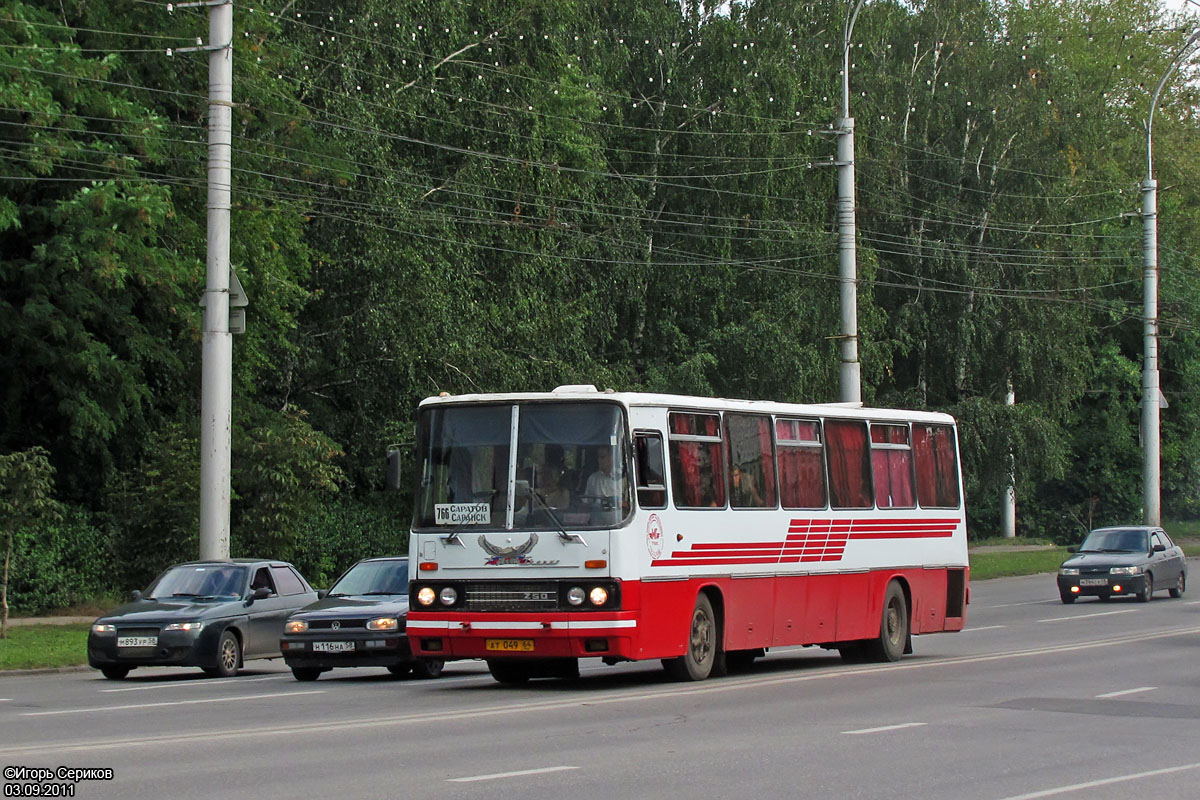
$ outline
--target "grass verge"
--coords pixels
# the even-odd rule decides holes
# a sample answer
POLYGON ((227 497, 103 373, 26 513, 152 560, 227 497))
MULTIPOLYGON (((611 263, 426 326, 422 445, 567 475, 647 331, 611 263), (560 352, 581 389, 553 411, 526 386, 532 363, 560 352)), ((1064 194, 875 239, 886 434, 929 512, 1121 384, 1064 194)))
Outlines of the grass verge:
POLYGON ((65 625, 33 625, 11 626, 8 630, 8 639, 0 639, 0 670, 54 668, 87 664, 87 634, 90 626, 85 623, 65 625))
POLYGON ((970 577, 972 581, 993 578, 1036 574, 1050 572, 1056 572, 1060 564, 1070 555, 1064 547, 1055 547, 1050 549, 1010 552, 975 552, 970 555, 970 577))

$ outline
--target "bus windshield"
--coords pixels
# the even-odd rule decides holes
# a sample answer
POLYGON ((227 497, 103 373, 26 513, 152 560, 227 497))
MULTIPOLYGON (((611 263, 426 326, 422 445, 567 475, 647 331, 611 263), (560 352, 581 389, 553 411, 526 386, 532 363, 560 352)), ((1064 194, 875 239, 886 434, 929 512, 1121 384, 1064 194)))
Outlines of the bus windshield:
POLYGON ((418 458, 421 463, 414 515, 414 528, 538 530, 613 527, 625 519, 631 508, 624 415, 619 406, 609 403, 526 403, 495 405, 436 406, 422 411, 418 426, 418 458))

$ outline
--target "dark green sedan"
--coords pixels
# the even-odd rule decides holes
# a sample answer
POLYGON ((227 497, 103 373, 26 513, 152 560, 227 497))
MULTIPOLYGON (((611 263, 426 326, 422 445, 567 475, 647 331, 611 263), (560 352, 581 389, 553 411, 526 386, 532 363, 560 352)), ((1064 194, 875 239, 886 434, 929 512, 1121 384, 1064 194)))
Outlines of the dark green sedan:
POLYGON ((1074 555, 1062 563, 1058 572, 1057 581, 1061 601, 1068 605, 1083 596, 1096 596, 1103 602, 1117 596, 1132 596, 1143 602, 1149 602, 1157 590, 1168 590, 1172 597, 1181 597, 1186 589, 1187 567, 1184 553, 1170 538, 1162 528, 1149 526, 1119 526, 1092 530, 1079 548, 1068 548, 1074 555))
POLYGON ((280 657, 279 634, 288 615, 316 600, 317 593, 291 564, 275 560, 236 559, 192 562, 172 566, 159 575, 144 592, 134 592, 132 601, 95 620, 88 637, 88 663, 111 679, 124 679, 133 668, 155 666, 199 667, 212 676, 233 677, 248 659, 280 657))

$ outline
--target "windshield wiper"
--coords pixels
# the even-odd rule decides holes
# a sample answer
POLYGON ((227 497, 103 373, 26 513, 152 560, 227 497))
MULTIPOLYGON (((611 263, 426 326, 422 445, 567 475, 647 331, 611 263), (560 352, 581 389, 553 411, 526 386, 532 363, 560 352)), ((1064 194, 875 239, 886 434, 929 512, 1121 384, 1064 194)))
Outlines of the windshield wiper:
POLYGON ((197 598, 201 596, 194 593, 177 592, 172 594, 172 597, 182 597, 197 598))
POLYGON ((369 592, 364 592, 359 596, 377 596, 396 595, 407 594, 407 591, 367 591, 369 592))
POLYGON ((561 541, 565 543, 576 542, 583 544, 586 548, 587 543, 581 535, 577 533, 567 533, 562 523, 555 512, 540 494, 531 488, 529 492, 534 497, 544 510, 555 525, 561 541))

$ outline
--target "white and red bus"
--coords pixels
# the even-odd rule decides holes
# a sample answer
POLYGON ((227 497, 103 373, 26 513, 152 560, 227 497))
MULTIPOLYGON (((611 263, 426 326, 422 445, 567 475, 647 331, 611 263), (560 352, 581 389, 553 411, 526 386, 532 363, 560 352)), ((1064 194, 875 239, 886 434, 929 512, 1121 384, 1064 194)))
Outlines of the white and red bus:
POLYGON ((911 635, 962 630, 968 594, 967 535, 955 421, 946 414, 817 404, 808 405, 598 390, 590 386, 564 386, 551 392, 441 396, 424 400, 419 407, 417 455, 419 474, 410 544, 410 607, 406 629, 415 655, 444 659, 483 658, 497 681, 516 684, 532 677, 575 676, 582 656, 607 661, 658 659, 680 680, 697 680, 747 666, 770 647, 811 645, 838 650, 845 659, 893 661, 911 650, 911 635))

